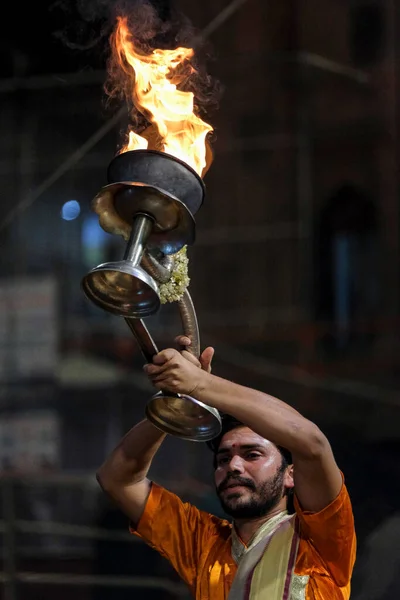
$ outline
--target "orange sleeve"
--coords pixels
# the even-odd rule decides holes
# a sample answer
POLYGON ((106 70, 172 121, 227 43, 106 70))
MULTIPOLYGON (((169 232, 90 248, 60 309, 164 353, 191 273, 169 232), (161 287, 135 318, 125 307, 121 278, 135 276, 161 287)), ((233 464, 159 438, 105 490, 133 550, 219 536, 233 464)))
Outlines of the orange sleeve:
POLYGON ((312 513, 302 510, 296 497, 294 502, 296 512, 299 518, 301 527, 301 535, 307 539, 314 547, 321 558, 323 564, 331 575, 336 584, 340 587, 348 585, 351 579, 356 555, 356 539, 352 506, 346 486, 343 481, 340 493, 332 503, 318 513, 312 513))
POLYGON ((205 513, 188 503, 184 503, 174 494, 152 482, 150 493, 142 516, 136 528, 130 525, 130 532, 140 537, 150 546, 156 550, 168 560, 183 580, 193 589, 196 583, 196 579, 199 556, 215 518, 205 513))

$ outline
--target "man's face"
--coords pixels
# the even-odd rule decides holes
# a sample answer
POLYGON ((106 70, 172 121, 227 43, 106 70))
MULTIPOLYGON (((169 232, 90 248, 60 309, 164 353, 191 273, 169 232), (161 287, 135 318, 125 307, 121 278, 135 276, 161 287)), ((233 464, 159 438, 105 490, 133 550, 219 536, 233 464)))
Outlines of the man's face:
POLYGON ((217 493, 224 511, 235 519, 250 519, 263 516, 280 503, 285 494, 285 488, 293 487, 293 481, 291 470, 286 468, 281 454, 275 445, 246 427, 239 427, 225 434, 221 441, 216 457, 215 485, 217 493))

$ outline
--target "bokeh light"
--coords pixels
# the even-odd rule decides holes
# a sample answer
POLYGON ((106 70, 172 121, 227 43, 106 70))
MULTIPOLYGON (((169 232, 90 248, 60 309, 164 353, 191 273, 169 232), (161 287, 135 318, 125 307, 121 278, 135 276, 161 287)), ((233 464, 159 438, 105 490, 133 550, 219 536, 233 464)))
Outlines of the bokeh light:
POLYGON ((70 221, 74 220, 79 216, 80 212, 80 205, 78 201, 74 200, 70 200, 70 201, 65 202, 61 210, 61 216, 63 220, 70 221))

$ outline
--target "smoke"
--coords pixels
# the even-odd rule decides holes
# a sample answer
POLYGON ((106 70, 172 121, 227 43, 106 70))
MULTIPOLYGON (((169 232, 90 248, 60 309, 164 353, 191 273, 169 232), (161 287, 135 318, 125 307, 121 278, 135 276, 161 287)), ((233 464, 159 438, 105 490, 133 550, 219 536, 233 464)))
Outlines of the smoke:
MULTIPOLYGON (((127 131, 132 130, 149 139, 154 136, 154 131, 146 117, 133 105, 131 76, 120 66, 112 41, 118 17, 125 17, 136 49, 145 54, 151 53, 153 49, 174 49, 179 46, 196 48, 194 56, 174 71, 174 82, 180 90, 193 92, 195 114, 205 120, 210 121, 211 114, 217 109, 221 93, 221 88, 218 80, 211 76, 207 68, 212 58, 211 49, 186 16, 171 8, 169 0, 57 0, 50 9, 62 16, 63 27, 55 31, 55 35, 65 46, 76 54, 89 55, 96 64, 102 64, 106 70, 106 77, 104 83, 104 109, 113 112, 123 106, 128 108, 129 120, 121 134, 121 146, 125 145, 127 131)), ((155 148, 159 141, 156 134, 152 143, 155 148)))
POLYGON ((49 10, 62 24, 62 26, 54 31, 54 36, 64 45, 71 50, 83 52, 92 50, 94 48, 103 55, 104 49, 104 42, 111 31, 112 26, 111 21, 111 4, 109 0, 57 0, 50 6, 49 10))
MULTIPOLYGON (((107 74, 104 89, 108 106, 130 102, 129 82, 117 63, 110 40, 118 17, 127 17, 128 26, 136 47, 144 54, 150 53, 154 48, 171 49, 181 46, 195 48, 195 55, 179 74, 179 89, 193 92, 195 99, 195 112, 203 119, 217 108, 221 92, 219 82, 209 74, 205 65, 211 61, 212 55, 210 48, 186 16, 170 7, 168 0, 57 0, 51 9, 63 12, 64 27, 54 33, 71 50, 84 52, 97 52, 103 59, 107 74)), ((148 123, 142 115, 129 106, 133 127, 137 131, 146 127, 148 123)))

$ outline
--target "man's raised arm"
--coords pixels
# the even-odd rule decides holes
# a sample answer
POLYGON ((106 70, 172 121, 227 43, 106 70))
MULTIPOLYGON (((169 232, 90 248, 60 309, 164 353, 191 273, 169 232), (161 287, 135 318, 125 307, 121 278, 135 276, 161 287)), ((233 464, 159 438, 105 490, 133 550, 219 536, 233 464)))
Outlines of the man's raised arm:
POLYGON ((150 484, 147 475, 153 459, 163 440, 166 436, 148 421, 143 420, 128 432, 97 472, 97 480, 102 488, 131 520, 134 525, 138 523, 144 511, 150 490, 150 484))
MULTIPOLYGON (((130 519, 133 525, 137 525, 144 511, 150 491, 150 482, 147 477, 152 461, 166 435, 154 426, 147 420, 143 420, 128 432, 97 472, 97 480, 104 491, 118 504, 121 509, 130 519)), ((183 352, 191 362, 192 366, 199 372, 203 369, 209 373, 214 351, 208 347, 198 359, 187 352, 183 352)), ((190 344, 190 339, 184 336, 177 336, 176 341, 183 347, 190 344)))

